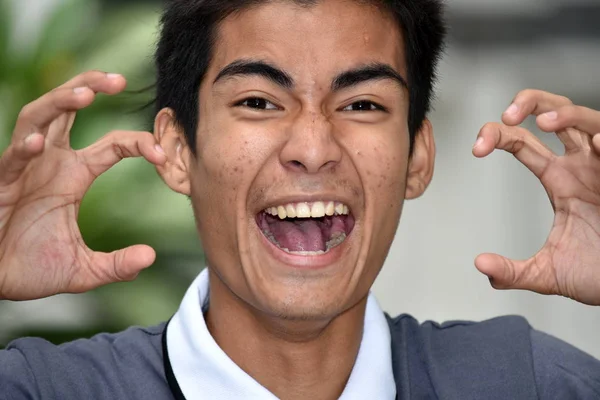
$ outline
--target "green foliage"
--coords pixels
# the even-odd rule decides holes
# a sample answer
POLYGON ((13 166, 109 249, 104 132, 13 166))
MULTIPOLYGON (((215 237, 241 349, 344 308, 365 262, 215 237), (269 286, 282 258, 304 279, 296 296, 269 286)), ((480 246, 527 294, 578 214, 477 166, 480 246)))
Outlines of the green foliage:
MULTIPOLYGON (((151 93, 135 93, 153 82, 152 55, 159 16, 154 5, 138 5, 103 14, 98 2, 89 0, 68 0, 55 8, 30 46, 15 46, 14 28, 7 1, 0 1, 0 102, 0 147, 5 148, 10 142, 10 134, 20 108, 29 102, 81 72, 92 69, 121 73, 128 79, 128 92, 115 97, 100 96, 91 107, 79 113, 72 134, 72 147, 81 148, 94 142, 110 130, 119 129, 147 130, 151 125, 153 113, 136 111, 151 101, 151 93)), ((125 160, 96 181, 82 203, 79 222, 86 243, 95 250, 110 251, 137 243, 145 243, 154 247, 158 254, 157 263, 132 283, 111 285, 82 296, 93 296, 96 304, 92 325, 72 333, 56 325, 53 332, 42 331, 34 326, 18 331, 0 325, 0 335, 13 337, 28 333, 44 336, 55 341, 60 341, 91 332, 120 329, 135 324, 153 324, 169 318, 176 309, 191 278, 198 273, 202 265, 202 256, 189 202, 185 197, 172 193, 159 179, 153 167, 143 160, 125 160)), ((3 307, 18 307, 18 304, 0 304, 0 314, 3 307)))

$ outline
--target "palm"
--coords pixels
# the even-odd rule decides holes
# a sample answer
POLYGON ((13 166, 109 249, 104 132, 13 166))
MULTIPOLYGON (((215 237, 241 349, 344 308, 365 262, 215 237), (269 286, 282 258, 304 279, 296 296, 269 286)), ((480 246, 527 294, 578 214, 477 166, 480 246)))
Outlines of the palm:
MULTIPOLYGON (((547 191, 555 212, 555 219, 546 244, 536 257, 541 270, 553 270, 555 291, 585 303, 594 303, 593 297, 597 295, 597 287, 600 280, 600 270, 597 266, 600 255, 600 179, 600 158, 590 149, 555 158, 540 179, 547 191)), ((585 137, 590 135, 570 128, 570 134, 585 137)))
MULTIPOLYGON (((89 260, 85 260, 89 252, 82 239, 76 221, 82 195, 89 186, 85 172, 77 162, 76 154, 72 150, 48 147, 40 157, 32 161, 20 181, 16 182, 11 191, 0 196, 0 223, 2 227, 0 234, 3 239, 0 245, 0 261, 10 263, 2 269, 6 274, 5 286, 11 288, 17 288, 23 286, 12 281, 22 276, 37 276, 39 287, 44 286, 43 295, 50 295, 61 291, 71 283, 66 281, 81 276, 81 270, 89 269, 89 260), (29 221, 24 225, 21 221, 29 221)), ((30 297, 27 293, 9 293, 4 294, 13 298, 17 296, 30 297)), ((71 291, 78 291, 80 284, 76 283, 71 291)))
MULTIPOLYGON (((140 270, 153 262, 155 252, 147 246, 135 246, 108 254, 94 252, 84 244, 77 222, 77 218, 81 201, 95 178, 125 157, 142 156, 156 164, 164 163, 165 157, 154 149, 155 141, 151 134, 142 132, 113 132, 87 148, 76 151, 69 146, 69 134, 75 117, 74 109, 84 107, 93 101, 94 92, 86 88, 78 100, 71 87, 67 87, 47 95, 32 103, 17 123, 12 144, 0 160, 0 297, 16 300, 37 298, 63 292, 82 292, 111 282, 134 278, 140 270), (83 106, 66 106, 48 110, 44 106, 49 108, 60 102, 79 101, 83 106), (34 120, 46 116, 45 123, 34 120), (31 135, 32 125, 36 132, 31 135)), ((101 89, 107 80, 105 74, 94 72, 75 78, 76 84, 87 83, 94 91, 121 92, 125 82, 112 82, 117 88, 101 89)))

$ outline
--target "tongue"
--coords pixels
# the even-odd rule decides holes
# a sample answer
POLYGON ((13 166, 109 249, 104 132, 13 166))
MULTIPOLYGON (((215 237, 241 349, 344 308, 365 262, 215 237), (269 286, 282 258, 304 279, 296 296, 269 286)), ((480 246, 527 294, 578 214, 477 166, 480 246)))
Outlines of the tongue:
POLYGON ((328 239, 324 237, 323 233, 317 221, 310 219, 294 221, 277 221, 269 224, 270 230, 276 240, 282 248, 286 248, 290 251, 296 252, 303 251, 315 252, 320 250, 325 252, 325 244, 328 239))
POLYGON ((283 220, 263 213, 263 219, 260 226, 267 236, 272 235, 279 247, 287 249, 292 252, 300 252, 304 251, 308 252, 327 251, 326 244, 331 239, 334 234, 338 234, 346 231, 346 225, 342 216, 327 217, 315 219, 311 218, 303 219, 283 220))

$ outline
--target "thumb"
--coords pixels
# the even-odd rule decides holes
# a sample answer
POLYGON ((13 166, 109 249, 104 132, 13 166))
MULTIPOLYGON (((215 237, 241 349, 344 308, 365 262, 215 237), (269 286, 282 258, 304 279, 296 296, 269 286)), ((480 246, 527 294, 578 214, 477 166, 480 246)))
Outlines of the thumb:
POLYGON ((537 260, 537 255, 527 260, 514 260, 495 254, 488 253, 479 255, 475 261, 476 268, 482 273, 487 275, 493 288, 502 290, 509 289, 516 289, 527 290, 543 294, 555 294, 553 274, 549 270, 548 266, 540 265, 537 260))
POLYGON ((152 265, 156 258, 156 254, 153 248, 146 245, 135 245, 110 253, 94 252, 91 257, 91 261, 89 265, 91 279, 87 279, 88 282, 82 286, 89 286, 88 291, 92 287, 96 287, 116 282, 127 281, 131 281, 135 279, 142 270, 152 265))

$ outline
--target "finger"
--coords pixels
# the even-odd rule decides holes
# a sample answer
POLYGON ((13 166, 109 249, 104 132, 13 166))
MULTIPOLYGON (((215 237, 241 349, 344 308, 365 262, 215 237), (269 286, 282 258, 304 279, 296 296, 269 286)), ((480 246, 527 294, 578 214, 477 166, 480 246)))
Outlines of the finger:
POLYGON ((473 150, 473 154, 477 157, 481 158, 489 155, 496 149, 500 149, 511 153, 532 172, 539 178, 540 178, 551 160, 555 157, 554 153, 529 131, 521 127, 514 127, 496 123, 487 123, 481 130, 473 150))
POLYGON ((143 157, 148 161, 156 165, 162 165, 166 162, 167 158, 163 149, 156 141, 155 137, 150 132, 128 131, 113 131, 92 145, 78 152, 92 174, 96 177, 105 172, 124 158, 137 157, 143 157))
POLYGON ((75 121, 77 115, 77 111, 69 111, 62 114, 51 123, 48 127, 46 135, 47 139, 56 145, 66 148, 70 148, 70 133, 75 121))
POLYGON ((27 136, 33 133, 40 133, 45 135, 48 127, 53 121, 65 113, 87 107, 93 102, 95 96, 94 92, 87 88, 74 89, 62 88, 56 89, 23 107, 19 115, 13 135, 13 142, 22 140, 27 136))
MULTIPOLYGON (((96 93, 116 94, 124 90, 126 83, 123 77, 119 75, 99 73, 95 72, 81 75, 23 107, 19 115, 13 136, 15 140, 20 140, 33 132, 44 133, 52 122, 64 113, 76 111, 89 106, 94 100, 96 93)), ((60 135, 68 137, 68 129, 60 135)))
POLYGON ((73 89, 79 87, 88 87, 95 92, 99 92, 111 95, 117 94, 123 91, 127 84, 125 79, 122 75, 113 73, 108 73, 100 71, 88 71, 76 76, 63 84, 58 88, 69 88, 73 89))
POLYGON ((570 105, 558 108, 543 114, 537 117, 537 123, 540 129, 546 132, 554 132, 570 128, 574 128, 589 134, 595 134, 600 133, 600 112, 583 106, 570 105))
POLYGON ((143 269, 147 268, 153 264, 156 258, 156 253, 151 247, 144 245, 136 245, 110 253, 92 252, 90 258, 88 269, 84 270, 76 279, 72 287, 74 292, 85 292, 103 285, 117 282, 134 280, 143 269))
POLYGON ((596 153, 596 154, 600 155, 600 133, 593 136, 592 141, 593 147, 596 153))
POLYGON ((556 132, 561 141, 564 145, 567 153, 583 149, 588 150, 593 147, 592 140, 592 135, 600 131, 600 112, 585 107, 573 105, 568 105, 543 114, 537 117, 537 124, 540 129, 546 132, 556 132))
POLYGON ((536 257, 526 260, 521 261, 513 260, 494 254, 480 254, 475 261, 475 265, 477 269, 488 277, 492 286, 496 289, 515 289, 528 290, 543 294, 553 294, 557 293, 557 284, 554 275, 546 268, 539 264, 536 257))
POLYGON ((41 153, 44 147, 44 137, 40 134, 33 134, 19 142, 10 145, 8 149, 4 153, 0 159, 0 186, 9 185, 16 181, 25 169, 31 160, 41 153))
POLYGON ((520 125, 529 115, 533 115, 537 116, 541 114, 555 110, 561 107, 573 104, 571 100, 566 97, 539 90, 529 89, 521 91, 517 94, 512 103, 504 113, 501 120, 507 125, 512 126, 520 125))

